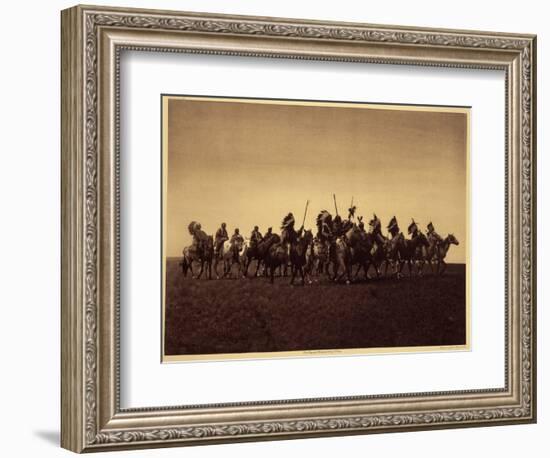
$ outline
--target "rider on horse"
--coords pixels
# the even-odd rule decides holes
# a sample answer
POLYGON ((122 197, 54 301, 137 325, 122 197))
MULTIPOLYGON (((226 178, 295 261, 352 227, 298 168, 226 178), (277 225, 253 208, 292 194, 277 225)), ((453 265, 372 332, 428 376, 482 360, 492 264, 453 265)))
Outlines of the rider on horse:
POLYGON ((427 237, 430 243, 436 245, 443 241, 443 239, 435 230, 434 226, 432 222, 429 222, 427 226, 427 237))
POLYGON ((324 210, 318 214, 316 221, 317 229, 318 229, 317 234, 317 239, 324 243, 329 241, 332 237, 332 216, 328 211, 324 210))
POLYGON ((394 238, 399 234, 400 230, 397 220, 395 216, 394 215, 388 224, 387 229, 390 234, 391 234, 392 238, 394 238))
POLYGON ((295 221, 294 215, 290 211, 284 218, 281 225, 282 235, 282 241, 285 242, 295 243, 301 235, 303 229, 303 225, 297 232, 294 227, 295 221))
POLYGON ((250 245, 251 247, 255 247, 263 240, 263 236, 259 230, 258 226, 254 226, 254 228, 251 234, 250 239, 250 245))
POLYGON ((234 234, 232 235, 230 240, 230 244, 233 249, 234 253, 235 262, 238 262, 238 252, 234 247, 238 245, 242 245, 244 243, 244 239, 242 235, 240 233, 238 228, 235 228, 234 234))
POLYGON ((413 218, 412 221, 410 225, 408 227, 408 234, 412 235, 411 236, 411 238, 415 238, 418 234, 418 227, 416 222, 415 222, 413 218))
POLYGON ((200 223, 193 221, 189 224, 188 229, 189 233, 193 236, 193 246, 198 253, 203 252, 208 238, 207 234, 202 230, 200 223))
POLYGON ((222 248, 225 241, 229 239, 228 234, 226 228, 226 223, 222 222, 220 227, 217 231, 215 235, 215 253, 218 257, 221 254, 222 248))

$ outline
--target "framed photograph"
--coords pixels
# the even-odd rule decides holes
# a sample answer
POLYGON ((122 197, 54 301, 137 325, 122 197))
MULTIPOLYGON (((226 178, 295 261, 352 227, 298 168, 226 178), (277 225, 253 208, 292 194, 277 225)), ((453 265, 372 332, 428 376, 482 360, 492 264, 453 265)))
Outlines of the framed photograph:
POLYGON ((62 446, 76 452, 536 422, 536 241, 535 168, 536 36, 527 35, 82 6, 62 11, 62 446))

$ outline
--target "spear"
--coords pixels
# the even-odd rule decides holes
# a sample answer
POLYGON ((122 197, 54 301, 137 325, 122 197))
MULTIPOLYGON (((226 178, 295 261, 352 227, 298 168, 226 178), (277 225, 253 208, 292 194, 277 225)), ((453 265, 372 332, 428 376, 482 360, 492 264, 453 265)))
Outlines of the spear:
POLYGON ((338 215, 338 211, 337 206, 335 194, 333 194, 333 197, 335 209, 336 215, 338 215))
POLYGON ((303 228, 304 226, 306 217, 309 203, 309 200, 307 200, 305 208, 303 220, 302 225, 303 228))

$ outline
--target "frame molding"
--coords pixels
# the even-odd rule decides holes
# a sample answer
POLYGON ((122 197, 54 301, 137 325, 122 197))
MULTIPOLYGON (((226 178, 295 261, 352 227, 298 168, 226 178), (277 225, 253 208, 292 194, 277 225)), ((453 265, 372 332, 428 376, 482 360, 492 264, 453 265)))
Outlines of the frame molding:
POLYGON ((535 163, 536 109, 536 36, 526 35, 357 24, 100 7, 78 6, 62 11, 62 101, 62 290, 62 399, 61 446, 77 452, 178 445, 274 439, 536 422, 536 238, 535 163), (506 76, 507 222, 506 266, 507 302, 505 389, 498 389, 314 399, 122 410, 119 404, 118 302, 118 236, 119 66, 120 52, 126 49, 159 52, 177 52, 283 58, 505 70, 506 76))

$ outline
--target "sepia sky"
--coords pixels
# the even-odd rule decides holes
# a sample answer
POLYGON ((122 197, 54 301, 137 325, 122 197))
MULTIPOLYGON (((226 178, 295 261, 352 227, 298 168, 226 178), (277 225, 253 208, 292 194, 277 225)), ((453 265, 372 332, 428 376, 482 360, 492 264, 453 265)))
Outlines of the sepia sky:
POLYGON ((447 262, 465 262, 467 250, 467 109, 324 103, 312 104, 308 102, 168 97, 164 96, 164 151, 168 153, 164 160, 166 256, 178 256, 191 241, 186 225, 192 220, 199 221, 207 234, 214 234, 222 221, 227 223, 229 236, 236 226, 247 237, 256 224, 264 234, 269 225, 278 233, 283 216, 292 211, 300 227, 306 200, 310 201, 305 227, 315 229, 315 216, 324 208, 335 214, 332 193, 336 194, 339 213, 345 217, 352 197, 357 208, 356 215, 363 215, 367 223, 374 211, 380 217, 385 231, 389 219, 395 215, 404 234, 413 217, 423 229, 431 219, 440 235, 454 234, 461 244, 450 247, 447 262))

